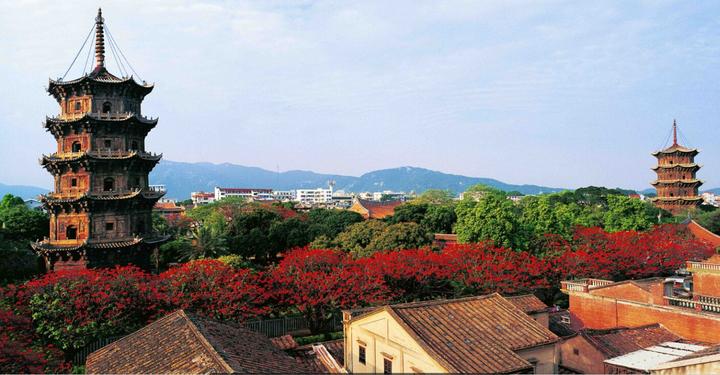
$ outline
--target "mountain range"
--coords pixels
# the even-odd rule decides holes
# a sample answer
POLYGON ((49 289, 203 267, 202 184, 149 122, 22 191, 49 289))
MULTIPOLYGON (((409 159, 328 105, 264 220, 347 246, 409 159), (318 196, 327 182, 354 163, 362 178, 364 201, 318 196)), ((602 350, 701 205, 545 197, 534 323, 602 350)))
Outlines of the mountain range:
POLYGON ((547 193, 561 191, 566 189, 533 185, 513 185, 489 178, 480 178, 449 174, 416 167, 403 167, 373 171, 357 177, 353 176, 317 173, 310 171, 296 170, 279 173, 255 167, 250 167, 226 163, 221 164, 203 163, 188 163, 162 160, 152 172, 150 178, 153 183, 165 184, 168 190, 168 197, 174 198, 187 199, 192 191, 213 191, 215 186, 226 187, 271 188, 276 190, 309 189, 328 186, 328 181, 335 181, 335 190, 343 190, 347 192, 382 191, 387 190, 419 193, 429 189, 437 189, 450 190, 457 193, 464 191, 470 186, 481 183, 506 191, 518 191, 524 194, 547 193))
MULTIPOLYGON (((347 192, 382 191, 387 190, 420 193, 429 189, 449 190, 458 193, 464 191, 470 186, 477 184, 485 184, 506 191, 517 191, 523 194, 553 193, 567 189, 527 184, 520 185, 510 184, 491 178, 471 177, 444 173, 417 167, 403 167, 373 171, 359 176, 353 176, 315 173, 311 171, 295 170, 278 173, 260 168, 227 163, 217 164, 203 162, 191 163, 162 160, 151 173, 150 180, 153 184, 165 184, 168 190, 167 198, 188 199, 192 191, 213 191, 215 186, 226 187, 271 188, 276 190, 309 189, 328 186, 328 181, 335 181, 335 190, 343 190, 347 192)), ((0 196, 8 193, 29 199, 48 192, 49 188, 19 185, 7 185, 0 183, 0 196)), ((720 194, 720 188, 704 190, 720 194)), ((647 189, 644 193, 654 192, 654 189, 647 189)))

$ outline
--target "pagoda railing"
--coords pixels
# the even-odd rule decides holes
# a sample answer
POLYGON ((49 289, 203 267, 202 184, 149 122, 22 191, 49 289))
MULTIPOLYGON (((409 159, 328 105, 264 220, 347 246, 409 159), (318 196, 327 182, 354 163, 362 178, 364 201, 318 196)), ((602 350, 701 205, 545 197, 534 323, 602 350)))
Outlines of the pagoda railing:
POLYGON ((70 121, 80 119, 86 116, 97 119, 108 120, 123 120, 131 116, 136 116, 140 119, 147 121, 152 121, 156 118, 147 117, 133 112, 107 113, 85 112, 83 113, 69 113, 63 114, 56 118, 67 121, 70 120, 70 121))
POLYGON ((687 268, 689 272, 702 270, 711 271, 720 271, 720 264, 709 263, 693 261, 688 261, 687 264, 687 268))
POLYGON ((49 158, 56 159, 74 159, 82 156, 86 154, 93 157, 119 158, 128 157, 136 154, 144 158, 157 158, 163 156, 159 154, 136 150, 116 150, 103 148, 84 152, 71 152, 53 153, 49 155, 43 155, 49 158))

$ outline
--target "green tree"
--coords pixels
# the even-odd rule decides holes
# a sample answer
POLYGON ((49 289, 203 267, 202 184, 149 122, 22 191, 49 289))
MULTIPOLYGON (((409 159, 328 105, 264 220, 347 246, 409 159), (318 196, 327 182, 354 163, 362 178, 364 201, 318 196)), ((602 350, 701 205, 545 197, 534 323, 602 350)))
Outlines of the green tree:
POLYGON ((469 189, 464 198, 456 207, 457 222, 456 231, 460 242, 475 242, 487 240, 491 240, 498 246, 510 247, 516 249, 523 249, 525 244, 514 203, 507 198, 505 194, 494 189, 482 186, 469 189))
POLYGON ((457 218, 454 205, 446 204, 448 205, 431 205, 429 206, 425 215, 420 223, 429 233, 452 233, 455 224, 457 220, 457 218))
POLYGON ((180 259, 187 261, 192 260, 210 258, 216 258, 227 253, 227 242, 225 236, 221 233, 214 232, 212 229, 204 226, 197 226, 190 231, 191 242, 191 246, 183 248, 184 252, 180 254, 180 259))
POLYGON ((331 239, 336 237, 340 233, 344 231, 350 225, 363 221, 362 216, 355 212, 344 210, 322 209, 312 209, 307 213, 308 233, 310 240, 314 240, 321 236, 323 236, 331 239))
POLYGON ((424 218, 428 210, 430 204, 424 203, 411 202, 413 203, 406 203, 395 207, 393 215, 388 217, 387 220, 390 223, 398 223, 409 222, 420 223, 424 218))
POLYGON ((414 203, 423 203, 431 205, 450 205, 454 203, 455 193, 449 190, 429 189, 424 192, 417 198, 412 201, 414 203))
POLYGON ((410 222, 400 223, 390 225, 384 228, 381 232, 377 233, 363 251, 358 252, 354 252, 354 255, 360 257, 368 256, 377 251, 390 250, 410 249, 419 248, 431 244, 431 239, 425 229, 416 223, 410 222))
POLYGON ((648 204, 638 199, 620 195, 607 195, 608 206, 608 210, 605 216, 605 230, 609 232, 614 232, 628 230, 645 230, 650 228, 657 219, 653 217, 658 211, 648 204))
POLYGON ((336 241, 343 250, 354 253, 362 253, 375 237, 379 235, 387 226, 387 224, 381 221, 375 220, 369 220, 357 223, 350 226, 344 231, 337 236, 336 241))
POLYGON ((714 211, 700 213, 695 219, 698 223, 707 229, 717 234, 720 234, 720 210, 712 210, 714 211))

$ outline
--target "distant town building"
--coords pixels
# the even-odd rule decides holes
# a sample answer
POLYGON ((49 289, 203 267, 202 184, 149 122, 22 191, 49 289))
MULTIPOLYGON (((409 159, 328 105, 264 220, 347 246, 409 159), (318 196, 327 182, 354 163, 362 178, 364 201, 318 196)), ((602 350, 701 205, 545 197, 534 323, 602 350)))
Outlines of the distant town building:
POLYGON ((130 374, 153 373, 160 374, 173 373, 196 374, 219 373, 312 373, 313 371, 277 347, 264 335, 238 326, 228 322, 221 322, 187 313, 181 309, 163 317, 131 334, 124 337, 90 354, 86 362, 86 372, 92 374, 130 374))
POLYGON ((701 196, 703 200, 703 204, 712 206, 716 207, 720 207, 720 201, 719 196, 715 194, 710 192, 705 192, 701 194, 701 196))
POLYGON ((698 194, 698 188, 702 185, 702 181, 696 178, 696 173, 701 167, 694 162, 694 157, 700 152, 696 149, 690 149, 678 144, 676 122, 673 121, 673 143, 670 147, 653 153, 658 160, 658 165, 652 168, 657 174, 657 179, 651 183, 656 188, 657 196, 651 200, 657 207, 669 211, 675 215, 697 207, 703 200, 698 194))
POLYGON ((243 188, 231 188, 215 187, 214 191, 215 201, 219 201, 228 197, 237 197, 252 201, 264 201, 273 200, 273 189, 243 188))
POLYGON ((496 293, 486 296, 391 305, 377 308, 343 312, 344 334, 344 364, 349 373, 557 373, 559 358, 557 343, 560 339, 540 323, 529 316, 509 300, 496 293))
POLYGON ((372 192, 372 200, 376 201, 391 200, 404 200, 407 198, 407 194, 403 192, 397 192, 387 190, 380 192, 372 192))
POLYGON ((286 190, 284 191, 273 191, 272 194, 273 198, 278 201, 284 202, 288 202, 295 201, 296 199, 296 192, 293 190, 286 190))
POLYGON ((104 19, 99 9, 95 22, 95 67, 90 73, 74 80, 50 80, 47 91, 60 105, 60 116, 46 118, 44 127, 57 141, 57 152, 42 157, 41 165, 54 175, 54 192, 42 197, 46 210, 51 213, 49 238, 32 244, 32 248, 44 261, 46 271, 67 269, 90 268, 129 264, 150 268, 150 252, 169 238, 155 234, 152 229, 152 207, 165 193, 165 188, 149 185, 149 174, 162 156, 146 152, 145 137, 157 124, 157 120, 144 117, 141 113, 142 100, 154 89, 152 85, 138 83, 131 77, 118 77, 110 73, 105 67, 104 19))
POLYGON ((195 207, 205 205, 211 203, 215 201, 215 192, 204 192, 191 192, 191 199, 195 207))
POLYGON ((403 203, 402 201, 393 201, 381 202, 371 201, 355 198, 351 206, 348 210, 359 213, 361 215, 366 219, 382 219, 389 216, 393 216, 395 208, 403 203))
POLYGON ((157 202, 153 208, 153 212, 159 214, 167 220, 172 222, 176 221, 185 214, 185 207, 178 206, 175 200, 168 200, 162 199, 157 202))
POLYGON ((296 201, 303 205, 328 204, 332 202, 333 190, 331 189, 318 188, 314 189, 297 189, 296 194, 295 201, 296 201))

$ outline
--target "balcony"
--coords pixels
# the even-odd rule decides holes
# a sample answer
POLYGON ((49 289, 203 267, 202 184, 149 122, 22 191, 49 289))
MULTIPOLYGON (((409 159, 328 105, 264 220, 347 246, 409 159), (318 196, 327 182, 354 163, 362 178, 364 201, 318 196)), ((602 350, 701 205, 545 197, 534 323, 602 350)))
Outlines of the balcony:
POLYGON ((565 281, 561 281, 561 291, 565 293, 572 292, 583 292, 587 293, 589 290, 608 285, 615 283, 609 280, 597 279, 593 279, 589 279, 569 280, 565 281))
POLYGON ((664 297, 668 305, 708 312, 716 313, 720 313, 720 297, 707 296, 699 295, 695 295, 694 299, 665 296, 664 297))
POLYGON ((691 272, 704 271, 711 271, 720 272, 720 264, 712 263, 701 262, 691 261, 687 261, 687 270, 691 272))

